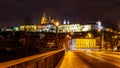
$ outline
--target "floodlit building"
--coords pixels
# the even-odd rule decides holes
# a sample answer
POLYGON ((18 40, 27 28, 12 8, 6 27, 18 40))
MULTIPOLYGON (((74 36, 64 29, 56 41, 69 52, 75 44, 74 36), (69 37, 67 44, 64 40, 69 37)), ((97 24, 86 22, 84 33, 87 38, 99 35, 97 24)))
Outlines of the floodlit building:
POLYGON ((23 31, 32 32, 36 32, 36 25, 22 25, 19 27, 19 31, 23 31))
MULTIPOLYGON (((97 30, 97 25, 89 25, 85 24, 87 25, 75 24, 62 24, 58 26, 58 31, 59 33, 63 33, 76 32, 85 32, 93 30, 97 30)), ((49 24, 43 25, 37 24, 39 25, 21 25, 20 27, 16 27, 17 32, 18 31, 22 31, 35 32, 55 32, 56 28, 57 27, 53 24, 49 24)))
POLYGON ((64 24, 62 25, 61 25, 57 28, 59 28, 59 33, 74 32, 78 32, 89 31, 91 30, 91 25, 86 25, 74 24, 64 24))
POLYGON ((47 23, 47 18, 45 14, 45 12, 43 16, 41 19, 41 20, 40 24, 44 25, 42 24, 47 24, 48 22, 47 23))
MULTIPOLYGON (((96 24, 92 25, 88 24, 84 25, 80 24, 62 24, 58 26, 58 31, 59 33, 63 33, 76 32, 85 32, 93 30, 97 30, 98 28, 98 26, 96 24)), ((45 25, 41 24, 38 24, 34 25, 36 24, 32 25, 22 25, 18 27, 16 27, 12 28, 16 31, 22 31, 35 32, 55 32, 56 28, 56 26, 52 23, 48 23, 50 24, 43 24, 45 25)))

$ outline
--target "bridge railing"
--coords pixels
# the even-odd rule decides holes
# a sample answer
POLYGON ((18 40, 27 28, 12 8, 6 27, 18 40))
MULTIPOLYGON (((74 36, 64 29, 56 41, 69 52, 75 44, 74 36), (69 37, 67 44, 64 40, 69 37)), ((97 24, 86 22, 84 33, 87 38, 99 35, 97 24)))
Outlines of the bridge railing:
POLYGON ((64 54, 65 52, 65 50, 63 49, 59 49, 61 50, 56 50, 49 52, 41 54, 39 54, 31 56, 18 59, 6 62, 4 62, 0 63, 0 68, 54 68, 60 60, 64 54))

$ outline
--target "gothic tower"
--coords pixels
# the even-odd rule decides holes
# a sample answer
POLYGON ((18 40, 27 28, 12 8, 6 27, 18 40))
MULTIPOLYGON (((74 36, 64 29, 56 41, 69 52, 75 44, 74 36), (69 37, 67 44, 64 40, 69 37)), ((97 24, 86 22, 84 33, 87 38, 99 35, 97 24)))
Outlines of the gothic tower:
POLYGON ((45 14, 44 12, 42 19, 41 17, 41 23, 39 24, 47 24, 47 16, 46 18, 45 14))

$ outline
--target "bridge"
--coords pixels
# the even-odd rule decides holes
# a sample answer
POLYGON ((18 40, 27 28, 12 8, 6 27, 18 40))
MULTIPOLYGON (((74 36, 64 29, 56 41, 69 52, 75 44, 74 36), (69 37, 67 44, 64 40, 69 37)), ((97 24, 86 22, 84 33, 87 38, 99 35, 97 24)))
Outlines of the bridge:
POLYGON ((81 50, 71 50, 60 49, 56 50, 48 52, 41 54, 39 54, 31 56, 26 57, 13 60, 0 63, 0 68, 109 68, 107 67, 112 68, 120 68, 120 61, 119 63, 120 57, 119 59, 120 55, 120 52, 101 52, 97 51, 81 50))

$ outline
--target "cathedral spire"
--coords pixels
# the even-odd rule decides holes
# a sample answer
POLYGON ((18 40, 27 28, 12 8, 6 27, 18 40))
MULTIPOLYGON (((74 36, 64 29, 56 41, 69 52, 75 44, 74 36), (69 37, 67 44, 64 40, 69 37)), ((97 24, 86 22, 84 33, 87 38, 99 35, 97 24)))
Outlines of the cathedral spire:
POLYGON ((41 20, 41 24, 47 24, 47 18, 45 14, 46 13, 44 13, 41 20))

